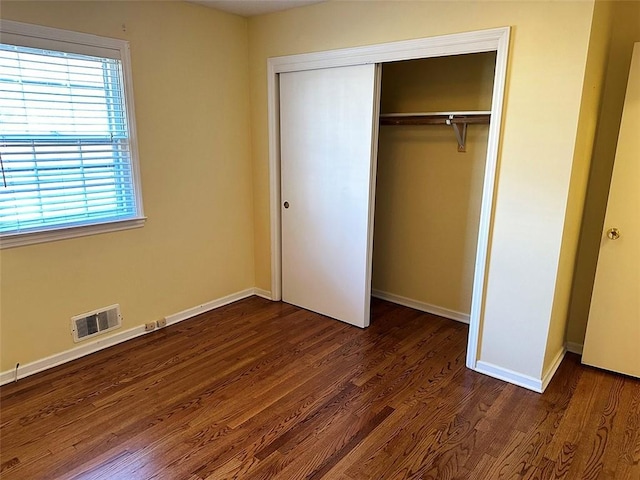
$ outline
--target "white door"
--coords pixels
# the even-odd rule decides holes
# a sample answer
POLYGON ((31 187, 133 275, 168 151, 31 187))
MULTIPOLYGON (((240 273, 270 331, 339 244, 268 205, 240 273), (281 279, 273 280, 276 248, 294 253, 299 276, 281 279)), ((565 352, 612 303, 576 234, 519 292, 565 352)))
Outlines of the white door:
POLYGON ((359 65, 284 73, 280 74, 282 262, 282 300, 287 302, 360 327, 368 327, 371 283, 371 262, 380 75, 375 65, 359 65))
POLYGON ((587 364, 630 375, 640 378, 640 43, 636 43, 634 48, 617 148, 601 246, 588 322, 582 361, 587 364))

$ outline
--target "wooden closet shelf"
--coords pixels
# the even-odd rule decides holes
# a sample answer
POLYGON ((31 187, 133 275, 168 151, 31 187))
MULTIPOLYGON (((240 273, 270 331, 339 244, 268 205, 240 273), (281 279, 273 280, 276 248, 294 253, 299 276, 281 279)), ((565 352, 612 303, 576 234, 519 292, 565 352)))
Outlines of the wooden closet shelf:
POLYGON ((393 125, 397 126, 406 125, 449 125, 453 128, 458 144, 458 152, 466 152, 466 132, 468 124, 490 124, 491 112, 485 111, 478 111, 476 112, 446 112, 424 113, 412 113, 380 114, 380 125, 393 125))

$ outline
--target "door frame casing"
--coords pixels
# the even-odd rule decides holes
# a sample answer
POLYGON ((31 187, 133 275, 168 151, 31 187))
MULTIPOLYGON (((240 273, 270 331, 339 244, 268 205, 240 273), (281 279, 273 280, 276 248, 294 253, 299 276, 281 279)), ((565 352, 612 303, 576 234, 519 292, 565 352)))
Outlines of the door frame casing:
POLYGON ((281 242, 281 204, 279 102, 279 73, 364 64, 381 64, 390 62, 496 51, 496 60, 488 141, 475 263, 466 363, 467 367, 475 370, 478 357, 478 349, 485 302, 485 286, 488 268, 488 253, 492 222, 503 106, 505 90, 510 33, 510 26, 491 29, 349 48, 269 58, 267 63, 270 206, 271 268, 271 299, 277 301, 282 299, 281 242))

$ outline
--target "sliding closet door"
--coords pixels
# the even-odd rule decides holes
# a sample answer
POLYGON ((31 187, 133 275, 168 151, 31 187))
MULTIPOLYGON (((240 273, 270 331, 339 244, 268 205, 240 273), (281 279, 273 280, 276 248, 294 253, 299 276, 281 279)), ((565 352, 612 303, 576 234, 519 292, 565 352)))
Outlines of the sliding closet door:
POLYGON ((371 262, 379 92, 379 74, 375 65, 360 65, 280 74, 282 259, 282 297, 284 301, 360 327, 368 327, 371 283, 371 262))

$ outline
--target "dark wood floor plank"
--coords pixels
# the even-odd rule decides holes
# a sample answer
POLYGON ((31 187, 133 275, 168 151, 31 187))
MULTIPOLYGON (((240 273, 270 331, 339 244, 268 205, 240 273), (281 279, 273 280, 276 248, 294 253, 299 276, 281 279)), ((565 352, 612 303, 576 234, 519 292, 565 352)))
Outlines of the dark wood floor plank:
POLYGON ((318 480, 322 478, 338 463, 358 445, 395 410, 387 405, 383 409, 370 420, 353 436, 349 440, 340 450, 326 460, 321 467, 315 470, 312 475, 308 476, 309 480, 318 480))
POLYGON ((605 467, 604 456, 608 448, 612 443, 610 436, 617 411, 620 407, 620 403, 624 378, 619 376, 614 378, 613 382, 608 390, 608 395, 604 408, 596 410, 599 414, 598 425, 595 434, 591 436, 591 448, 584 469, 578 469, 585 480, 601 478, 605 467))
POLYGON ((495 389, 468 389, 451 382, 430 405, 419 408, 419 416, 406 415, 405 421, 398 425, 396 429, 387 434, 384 447, 391 459, 382 465, 377 462, 377 455, 373 451, 365 462, 346 472, 354 478, 369 478, 369 474, 374 474, 375 478, 421 478, 424 468, 432 467, 434 462, 439 455, 449 453, 461 439, 473 434, 475 425, 486 409, 485 402, 492 403, 499 394, 502 387, 494 383, 495 389), (467 420, 467 416, 472 419, 473 425, 467 420), (481 412, 478 417, 472 412, 481 412))
MULTIPOLYGON (((622 445, 619 454, 619 460, 614 471, 618 478, 640 478, 640 389, 635 388, 632 400, 628 415, 624 423, 625 424, 623 437, 621 443, 622 445)), ((626 383, 636 383, 635 379, 626 378, 626 383)), ((605 468, 609 468, 609 464, 605 464, 605 468)))
POLYGON ((543 396, 470 371, 465 366, 467 326, 373 298, 371 327, 362 330, 286 304, 252 297, 0 388, 0 474, 3 479, 152 479, 165 480, 246 479, 381 480, 406 478, 437 479, 592 479, 638 480, 640 476, 640 381, 582 366, 576 355, 568 355, 543 396))
MULTIPOLYGON (((263 450, 265 446, 273 450, 269 445, 273 442, 277 443, 280 437, 290 435, 289 430, 293 427, 303 426, 309 424, 309 417, 316 418, 318 408, 323 409, 322 405, 335 403, 334 399, 336 392, 340 392, 343 387, 348 384, 349 371, 343 363, 343 368, 338 374, 332 373, 331 366, 325 366, 321 369, 307 370, 306 377, 299 380, 297 387, 288 394, 274 402, 270 411, 262 411, 237 428, 229 435, 228 442, 246 446, 243 450, 251 454, 259 452, 259 456, 264 456, 263 450), (241 442, 247 436, 245 430, 253 432, 267 421, 273 428, 264 436, 259 436, 259 442, 241 442), (238 439, 236 443, 232 438, 235 434, 238 439), (274 414, 279 416, 274 420, 274 414)), ((233 449, 217 454, 213 461, 223 463, 229 460, 229 456, 237 452, 233 449)))

